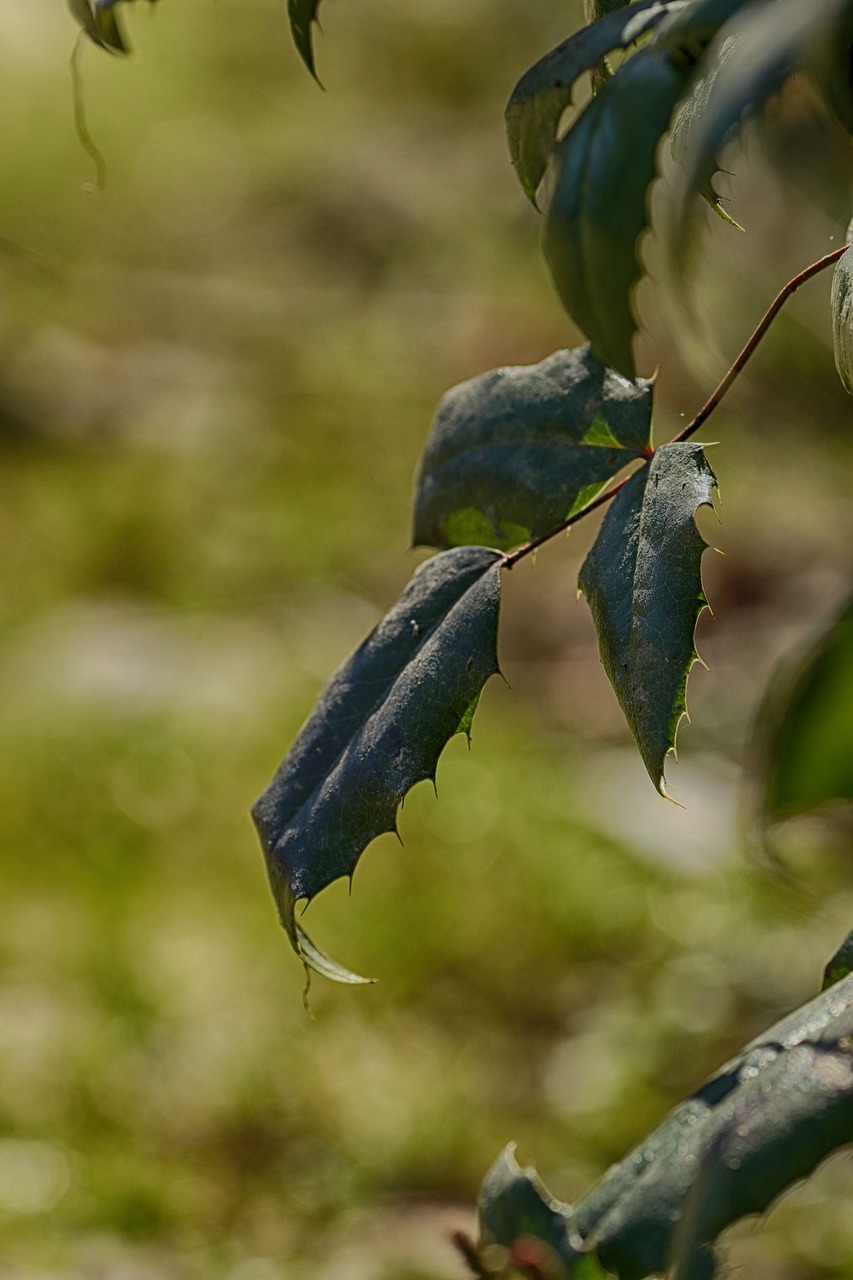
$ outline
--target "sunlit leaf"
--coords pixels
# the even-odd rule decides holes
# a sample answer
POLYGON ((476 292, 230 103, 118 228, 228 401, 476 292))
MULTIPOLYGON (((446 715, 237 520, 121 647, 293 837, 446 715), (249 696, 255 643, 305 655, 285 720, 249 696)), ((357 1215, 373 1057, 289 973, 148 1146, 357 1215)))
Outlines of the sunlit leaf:
POLYGON ((697 530, 694 516, 698 507, 712 504, 712 491, 716 482, 701 445, 687 442, 664 445, 656 451, 650 463, 630 478, 610 506, 597 539, 580 572, 579 585, 589 604, 597 631, 602 661, 654 784, 663 793, 664 758, 675 745, 678 723, 686 711, 685 691, 689 672, 697 657, 693 637, 697 618, 707 604, 701 582, 700 561, 707 544, 697 530))
POLYGON ((447 551, 422 564, 391 611, 332 677, 272 782, 254 806, 253 816, 263 844, 270 880, 284 926, 297 952, 310 967, 343 981, 359 980, 342 972, 310 943, 295 921, 295 902, 310 899, 337 877, 351 877, 361 852, 377 835, 395 830, 398 805, 417 781, 434 777, 439 755, 451 736, 470 727, 471 709, 487 678, 498 671, 496 644, 502 555, 481 546, 447 551))
POLYGON ((570 316, 589 339, 602 361, 630 378, 635 374, 632 340, 636 325, 632 309, 632 292, 641 275, 637 241, 648 222, 648 190, 656 175, 656 151, 677 103, 689 82, 691 68, 674 63, 665 49, 646 47, 633 56, 589 103, 568 133, 558 143, 550 160, 545 184, 543 246, 559 296, 570 316))
POLYGON ((581 75, 598 67, 604 57, 613 50, 627 48, 674 10, 681 7, 683 0, 640 0, 627 11, 621 5, 595 0, 605 15, 568 38, 533 66, 516 85, 506 108, 506 127, 510 154, 523 188, 533 202, 557 139, 561 117, 571 103, 574 86, 581 75))
POLYGON ((605 368, 587 344, 574 350, 555 353, 537 365, 499 369, 475 378, 449 391, 438 407, 416 481, 414 542, 440 546, 477 542, 504 548, 546 532, 595 495, 625 464, 642 455, 649 445, 652 401, 652 383, 636 384, 605 368))

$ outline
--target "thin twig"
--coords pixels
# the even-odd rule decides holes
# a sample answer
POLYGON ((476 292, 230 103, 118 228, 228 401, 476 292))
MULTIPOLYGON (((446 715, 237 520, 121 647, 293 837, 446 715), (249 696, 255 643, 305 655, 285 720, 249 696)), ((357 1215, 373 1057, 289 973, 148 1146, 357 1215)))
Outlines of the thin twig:
POLYGON ((627 477, 604 492, 586 506, 535 539, 522 546, 504 558, 503 568, 512 569, 514 565, 554 537, 563 532, 598 508, 606 503, 620 491, 630 477, 627 477))
POLYGON ((672 442, 681 442, 692 436, 704 423, 715 409, 753 354, 774 319, 788 298, 810 279, 838 261, 849 246, 845 244, 812 264, 796 276, 785 285, 771 304, 761 321, 720 383, 690 423, 674 438, 672 442))
MULTIPOLYGON (((788 298, 792 295, 807 281, 838 261, 850 246, 845 244, 807 267, 785 285, 780 291, 725 376, 693 419, 670 443, 683 442, 692 436, 714 411, 732 384, 752 356, 776 316, 788 298)), ((612 499, 632 477, 628 476, 601 494, 586 506, 538 537, 504 557, 503 568, 511 569, 521 560, 558 535, 612 499)), ((653 452, 650 448, 645 456, 648 463, 653 452)))

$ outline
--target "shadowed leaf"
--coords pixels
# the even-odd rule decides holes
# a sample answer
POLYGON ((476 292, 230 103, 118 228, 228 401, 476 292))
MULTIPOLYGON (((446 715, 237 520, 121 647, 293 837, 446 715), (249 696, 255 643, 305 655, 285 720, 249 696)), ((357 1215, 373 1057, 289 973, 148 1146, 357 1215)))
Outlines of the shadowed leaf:
POLYGON ((487 678, 498 671, 496 643, 500 593, 500 553, 479 546, 447 551, 422 564, 391 611, 334 675, 269 786, 254 806, 253 816, 263 844, 270 881, 283 924, 297 952, 309 966, 341 981, 359 981, 323 956, 295 923, 295 901, 311 899, 335 878, 352 876, 361 852, 377 835, 395 830, 397 808, 408 790, 421 780, 434 777, 439 755, 451 736, 468 729, 474 703, 487 678))
MULTIPOLYGON (((722 38, 732 41, 710 80, 707 96, 701 111, 691 123, 689 152, 684 161, 686 176, 676 216, 681 229, 686 223, 688 199, 695 194, 707 194, 712 187, 721 148, 738 131, 745 116, 757 114, 797 71, 806 70, 828 42, 842 39, 842 31, 849 23, 849 0, 776 0, 772 3, 752 1, 722 30, 722 38)), ((716 1, 725 9, 725 0, 716 1)))
POLYGON ((700 563, 706 544, 695 526, 695 512, 700 505, 711 505, 715 478, 699 443, 672 443, 658 449, 649 464, 630 478, 611 504, 596 541, 580 571, 579 585, 589 604, 598 636, 601 658, 653 782, 663 795, 664 758, 674 748, 678 723, 686 711, 685 692, 689 671, 697 657, 693 637, 697 618, 707 603, 701 583, 700 563))
POLYGON ((543 248, 559 295, 567 311, 586 336, 603 362, 629 377, 636 375, 631 342, 636 326, 632 310, 632 292, 641 275, 637 241, 648 222, 647 192, 656 174, 656 151, 677 103, 689 82, 692 69, 674 64, 665 48, 646 47, 633 56, 591 101, 552 153, 545 182, 543 248))
POLYGON ((826 990, 848 976, 853 970, 853 932, 851 932, 825 966, 821 991, 826 990))
POLYGON ((603 12, 590 19, 592 24, 575 33, 535 64, 520 80, 513 91, 506 109, 507 138, 512 161, 525 192, 534 203, 537 189, 544 175, 548 160, 556 143, 561 116, 571 103, 574 86, 583 72, 595 70, 610 51, 627 48, 658 23, 670 12, 681 7, 684 0, 640 0, 625 12, 622 3, 594 0, 595 6, 603 12))
POLYGON ((649 444, 652 400, 652 383, 635 384, 605 368, 587 345, 571 351, 558 351, 539 364, 492 371, 453 388, 440 402, 416 480, 414 542, 440 546, 477 542, 503 547, 518 544, 547 531, 594 497, 625 464, 641 456, 649 444))

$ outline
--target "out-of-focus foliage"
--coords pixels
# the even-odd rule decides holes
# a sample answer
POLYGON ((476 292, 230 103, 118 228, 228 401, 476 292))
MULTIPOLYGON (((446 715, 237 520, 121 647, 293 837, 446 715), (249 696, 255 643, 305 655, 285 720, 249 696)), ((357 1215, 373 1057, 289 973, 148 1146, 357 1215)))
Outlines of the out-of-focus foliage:
POLYGON ((722 213, 714 178, 723 146, 800 71, 809 76, 816 96, 844 123, 850 119, 850 49, 853 36, 853 7, 848 0, 778 0, 773 6, 759 0, 664 0, 632 9, 592 8, 593 26, 584 27, 535 64, 517 84, 506 112, 509 145, 522 186, 532 198, 542 182, 543 248, 560 300, 604 361, 627 376, 635 376, 633 341, 637 326, 632 296, 644 270, 639 253, 639 238, 650 222, 649 190, 658 173, 658 145, 669 130, 680 102, 689 99, 676 122, 676 151, 684 170, 678 213, 674 221, 673 256, 683 255, 692 196, 702 194, 722 213), (596 76, 593 97, 561 134, 561 121, 581 72, 595 68, 609 51, 623 51, 646 36, 646 44, 613 71, 596 76))
POLYGON ((709 1248, 728 1225, 746 1215, 763 1212, 790 1184, 810 1173, 829 1153, 853 1139, 853 1071, 849 1035, 853 1022, 853 978, 847 977, 755 1039, 678 1107, 574 1206, 560 1205, 538 1184, 532 1171, 522 1173, 511 1154, 504 1152, 486 1179, 480 1194, 481 1253, 496 1244, 512 1251, 519 1240, 532 1235, 548 1246, 555 1258, 554 1280, 575 1275, 587 1252, 595 1252, 606 1270, 626 1280, 636 1280, 665 1271, 677 1259, 679 1245, 694 1258, 682 1268, 694 1276, 716 1272, 709 1248), (677 1230, 687 1201, 699 1191, 691 1240, 677 1242, 677 1230))
POLYGON ((829 804, 853 800, 853 603, 849 603, 839 618, 833 620, 802 659, 793 675, 786 666, 770 687, 761 719, 762 814, 765 822, 773 822, 829 804))
MULTIPOLYGON (((590 544, 585 529, 516 570, 503 610, 502 681, 486 686, 471 749, 457 736, 439 766, 437 802, 428 782, 412 790, 399 821, 405 849, 386 836, 360 862, 351 900, 340 883, 310 907, 307 923, 382 984, 353 993, 315 983, 306 1018, 247 812, 328 676, 397 594, 408 539, 410 483, 436 403, 448 385, 582 341, 551 299, 496 120, 514 77, 562 36, 568 13, 524 0, 408 7, 370 0, 329 7, 321 94, 292 54, 281 0, 226 4, 127 6, 133 61, 84 50, 88 122, 108 162, 107 190, 83 192, 88 166, 74 136, 66 62, 76 26, 63 6, 4 0, 0 7, 5 200, 0 221, 0 411, 4 499, 0 513, 0 893, 0 1250, 6 1270, 31 1280, 208 1280, 462 1280, 448 1231, 467 1227, 486 1154, 514 1134, 561 1193, 574 1200, 736 1047, 814 991, 818 965, 853 919, 849 865, 832 827, 809 827, 796 846, 797 894, 741 872, 734 824, 735 766, 763 680, 777 657, 843 598, 851 543, 849 403, 834 375, 824 292, 798 297, 716 425, 727 444, 713 459, 725 496, 724 557, 707 556, 708 591, 720 622, 699 641, 715 678, 693 675, 691 755, 670 777, 683 812, 655 797, 600 667, 587 610, 574 604, 574 573, 590 544)), ((754 147, 730 194, 752 212, 749 237, 709 238, 703 296, 723 352, 736 351, 770 291, 847 221, 767 179, 754 147)), ((726 1248, 749 1277, 778 1280, 779 1264, 835 1280, 851 1271, 850 1168, 832 1161, 755 1230, 735 1228, 726 1248)), ((712 374, 699 386, 672 363, 670 340, 655 394, 661 419, 678 425, 725 366, 724 353, 705 346, 712 374)), ((820 139, 797 113, 796 148, 813 160, 820 139)), ((643 348, 650 368, 663 352, 658 323, 643 348)))

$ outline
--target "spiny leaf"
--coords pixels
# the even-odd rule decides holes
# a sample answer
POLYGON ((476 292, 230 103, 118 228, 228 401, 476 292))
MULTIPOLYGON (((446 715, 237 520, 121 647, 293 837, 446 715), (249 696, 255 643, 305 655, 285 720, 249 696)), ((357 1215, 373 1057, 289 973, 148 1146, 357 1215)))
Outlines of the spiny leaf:
POLYGON ((563 42, 533 66, 518 82, 508 102, 505 116, 508 142, 511 158, 525 192, 535 204, 537 190, 556 142, 561 117, 570 104, 575 83, 583 73, 597 68, 608 53, 614 50, 627 48, 658 23, 669 13, 683 6, 684 0, 640 0, 627 11, 618 3, 594 1, 605 14, 563 42))
POLYGON ((533 1169, 521 1169, 515 1156, 515 1144, 509 1144, 494 1163, 483 1181, 478 1198, 478 1210, 481 1239, 509 1247, 519 1236, 533 1236, 550 1244, 554 1251, 571 1263, 577 1253, 568 1242, 567 1224, 570 1209, 551 1196, 533 1169))
POLYGON ((305 65, 313 77, 317 79, 314 57, 311 26, 317 19, 317 12, 319 8, 320 0, 288 0, 287 7, 291 32, 294 43, 305 65))
POLYGON ((784 667, 771 683, 759 719, 757 755, 762 763, 763 822, 772 822, 835 802, 853 800, 853 599, 838 618, 818 638, 792 674, 784 667))
POLYGON ((695 1094, 673 1110, 658 1128, 607 1173, 600 1183, 575 1206, 568 1229, 596 1248, 604 1265, 624 1280, 635 1280, 666 1269, 672 1248, 674 1229, 708 1152, 714 1165, 714 1193, 703 1206, 701 1234, 708 1245, 737 1218, 764 1211, 782 1191, 811 1172, 832 1151, 853 1139, 853 1068, 849 1040, 853 1027, 853 976, 841 982, 755 1039, 695 1094))
POLYGON ((270 880, 283 924, 297 952, 309 966, 340 981, 359 981, 323 956, 295 923, 295 902, 311 899, 334 879, 352 876, 361 851, 378 835, 395 830, 397 809, 407 791, 421 780, 434 777, 439 755, 451 736, 470 725, 471 707, 487 679, 498 671, 496 645, 500 592, 500 553, 480 546, 445 551, 420 567, 391 611, 327 683, 314 711, 252 813, 264 850, 270 880))
POLYGON ((773 95, 779 92, 794 73, 805 68, 816 54, 817 46, 834 37, 841 38, 841 31, 849 21, 849 0, 776 0, 770 22, 767 4, 747 4, 737 18, 722 29, 721 38, 732 39, 732 44, 713 79, 705 106, 692 131, 689 161, 677 211, 678 228, 685 226, 689 196, 707 191, 712 184, 721 148, 738 130, 745 116, 758 113, 773 95))
POLYGON ((701 583, 700 563, 706 544, 696 528, 694 516, 699 505, 711 505, 715 478, 699 444, 684 442, 659 447, 649 464, 631 477, 615 498, 579 575, 579 585, 589 604, 598 636, 601 658, 653 782, 664 795, 664 764, 667 753, 674 748, 678 723, 686 711, 685 693, 688 674, 696 658, 693 636, 697 619, 707 603, 701 583))
POLYGON ((850 932, 825 967, 821 990, 825 991, 853 973, 853 932, 850 932))
MULTIPOLYGON (((831 299, 834 357, 837 370, 846 391, 853 396, 853 248, 849 248, 836 265, 833 277, 831 299)), ((853 221, 847 229, 847 240, 849 244, 853 233, 853 221)))
POLYGON ((578 1280, 583 1262, 592 1255, 621 1280, 639 1280, 665 1271, 676 1254, 679 1278, 705 1279, 714 1273, 711 1246, 725 1228, 742 1217, 762 1212, 788 1187, 810 1174, 827 1155, 853 1140, 853 974, 755 1038, 621 1160, 572 1208, 551 1199, 532 1170, 522 1171, 506 1152, 491 1170, 481 1193, 482 1238, 508 1245, 522 1233, 536 1232, 559 1255, 571 1280, 578 1280))
POLYGON ((632 383, 602 365, 589 346, 557 352, 538 364, 494 370, 453 388, 440 402, 416 479, 414 542, 445 546, 474 542, 506 547, 539 536, 590 500, 627 463, 643 454, 649 445, 652 398, 651 382, 632 383))
POLYGON ((566 310, 589 339, 603 362, 629 377, 636 376, 631 343, 635 328, 630 295, 641 274, 636 242, 648 223, 647 192, 656 174, 655 159, 658 144, 689 81, 691 69, 674 64, 665 48, 645 47, 634 56, 602 87, 552 153, 546 180, 543 246, 557 290, 566 310))

